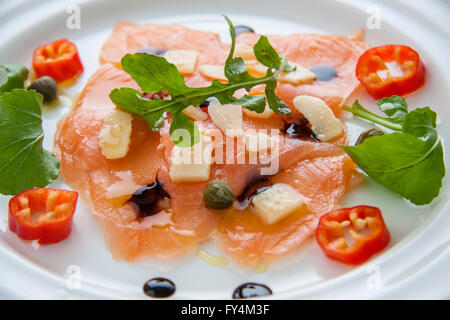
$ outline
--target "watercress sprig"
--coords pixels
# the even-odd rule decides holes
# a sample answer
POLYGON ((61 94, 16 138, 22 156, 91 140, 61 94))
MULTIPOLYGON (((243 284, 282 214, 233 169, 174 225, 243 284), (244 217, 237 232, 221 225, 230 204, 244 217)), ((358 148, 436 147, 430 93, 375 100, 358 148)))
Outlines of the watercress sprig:
POLYGON ((229 26, 232 43, 230 51, 225 63, 224 72, 228 82, 224 84, 215 79, 210 86, 193 88, 186 85, 184 79, 175 66, 162 57, 145 53, 127 54, 121 60, 122 67, 137 83, 143 92, 150 93, 155 93, 166 89, 170 94, 170 100, 157 99, 153 100, 144 99, 142 93, 132 88, 119 88, 111 91, 110 98, 117 106, 144 119, 153 131, 157 131, 161 128, 166 112, 172 113, 173 117, 169 132, 174 143, 179 146, 186 147, 196 143, 199 139, 198 127, 181 111, 191 105, 198 106, 209 97, 215 97, 223 104, 239 104, 252 111, 261 113, 265 110, 266 98, 271 109, 278 114, 287 114, 291 112, 288 106, 281 101, 275 94, 278 75, 283 71, 288 71, 292 69, 285 58, 279 55, 269 42, 267 36, 261 36, 253 49, 256 57, 260 63, 267 67, 267 72, 265 76, 258 78, 254 77, 249 74, 242 58, 233 56, 235 47, 236 32, 231 20, 226 16, 224 16, 229 26), (265 95, 257 95, 253 96, 245 95, 239 99, 233 96, 236 91, 243 88, 248 91, 258 84, 266 84, 265 95), (178 129, 187 130, 191 139, 184 139, 178 134, 173 133, 178 129))
POLYGON ((406 100, 398 96, 393 96, 389 98, 384 98, 377 101, 379 107, 388 117, 381 117, 362 107, 356 99, 352 107, 344 106, 344 109, 361 118, 369 120, 394 131, 380 136, 375 136, 365 139, 362 144, 355 146, 341 146, 359 167, 375 180, 393 191, 398 193, 415 204, 420 205, 430 203, 439 193, 445 173, 445 168, 443 156, 443 146, 436 127, 436 113, 428 107, 418 108, 408 113, 406 100))
POLYGON ((24 66, 16 64, 5 64, 0 66, 0 95, 13 89, 17 88, 21 89, 24 88, 24 85, 29 73, 28 69, 24 66))
POLYGON ((0 193, 7 195, 15 195, 27 189, 35 187, 43 187, 47 185, 58 177, 59 163, 55 156, 42 148, 44 134, 42 126, 41 111, 42 95, 33 90, 17 89, 13 89, 12 91, 3 93, 0 97, 0 193))

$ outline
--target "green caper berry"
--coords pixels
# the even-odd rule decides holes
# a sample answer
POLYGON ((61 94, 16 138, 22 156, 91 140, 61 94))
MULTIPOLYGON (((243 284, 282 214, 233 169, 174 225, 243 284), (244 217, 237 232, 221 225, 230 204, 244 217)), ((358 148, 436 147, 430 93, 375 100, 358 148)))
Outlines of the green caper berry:
POLYGON ((219 180, 215 180, 210 182, 204 191, 204 202, 206 207, 212 209, 224 209, 228 208, 233 204, 235 197, 233 192, 226 182, 219 180))
POLYGON ((355 144, 356 145, 362 144, 364 140, 370 137, 375 136, 380 136, 384 134, 385 133, 377 129, 372 128, 372 129, 367 130, 362 133, 361 134, 357 140, 355 144))
POLYGON ((53 78, 52 78, 48 76, 44 76, 34 81, 28 88, 28 89, 32 89, 39 93, 43 95, 45 103, 46 102, 50 102, 56 99, 58 95, 58 90, 57 85, 53 78))

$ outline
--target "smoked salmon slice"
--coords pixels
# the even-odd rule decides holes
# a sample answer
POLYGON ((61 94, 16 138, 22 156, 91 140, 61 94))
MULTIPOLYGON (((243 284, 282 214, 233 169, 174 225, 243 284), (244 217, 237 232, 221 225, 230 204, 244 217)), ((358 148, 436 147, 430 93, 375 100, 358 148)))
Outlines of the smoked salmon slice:
MULTIPOLYGON (((333 142, 318 142, 308 138, 293 138, 281 132, 279 143, 279 167, 270 177, 260 177, 261 164, 239 164, 213 163, 209 181, 190 183, 172 183, 169 177, 173 144, 168 133, 171 119, 169 114, 159 132, 152 132, 143 120, 133 116, 131 142, 127 155, 121 159, 109 160, 103 156, 98 145, 98 137, 105 117, 116 108, 108 96, 111 90, 122 87, 140 88, 119 66, 122 55, 148 48, 179 49, 199 51, 199 61, 193 74, 184 78, 189 86, 207 86, 211 80, 203 77, 197 70, 201 64, 224 64, 230 46, 220 42, 218 35, 174 25, 141 25, 120 21, 102 48, 100 59, 103 64, 89 80, 75 104, 74 111, 60 123, 55 138, 55 153, 61 164, 61 174, 65 182, 78 191, 100 223, 107 243, 116 259, 134 260, 148 258, 166 259, 186 254, 202 241, 214 237, 218 246, 242 265, 253 266, 263 260, 268 262, 295 249, 315 228, 318 217, 335 206, 348 188, 359 180, 354 164, 338 145, 347 143, 346 133, 333 142), (237 205, 223 213, 212 212, 203 206, 203 193, 208 182, 215 179, 225 180, 236 195, 241 195, 256 181, 264 180, 268 183, 289 183, 307 198, 304 209, 271 226, 265 225, 249 208, 243 209, 237 205), (168 208, 151 216, 139 217, 127 200, 138 188, 152 183, 158 180, 170 198, 168 208)), ((272 36, 270 41, 292 61, 308 67, 318 64, 333 65, 338 71, 338 78, 328 82, 316 81, 312 84, 296 86, 281 83, 277 94, 290 105, 294 95, 307 94, 321 97, 338 111, 344 100, 359 85, 348 71, 356 65, 356 57, 366 44, 340 37, 308 35, 272 36), (314 51, 310 46, 313 41, 318 46, 314 51), (297 40, 299 44, 288 44, 297 40)), ((255 129, 282 129, 289 119, 275 114, 268 119, 257 119, 244 116, 244 131, 255 129)), ((258 36, 251 34, 242 34, 238 41, 251 44, 258 36)), ((208 129, 218 129, 209 118, 201 124, 208 129)), ((235 147, 235 158, 240 151, 235 147)))
POLYGON ((55 139, 55 153, 61 164, 61 174, 65 182, 78 191, 100 222, 105 234, 105 239, 115 258, 131 260, 148 257, 167 258, 178 256, 187 252, 201 240, 206 239, 217 226, 217 217, 205 209, 195 211, 184 204, 184 209, 189 211, 189 218, 179 220, 178 215, 186 212, 178 210, 177 203, 182 201, 183 194, 174 197, 173 209, 138 221, 134 209, 127 203, 117 205, 117 201, 132 194, 140 187, 155 181, 158 170, 163 163, 163 150, 158 148, 160 142, 159 133, 150 131, 147 124, 142 120, 134 117, 130 148, 126 157, 114 160, 108 160, 102 154, 98 146, 98 136, 104 119, 115 107, 107 95, 112 89, 125 86, 137 88, 136 83, 122 70, 108 63, 104 65, 91 77, 76 103, 74 112, 64 119, 59 126, 55 139))
POLYGON ((221 223, 218 234, 215 240, 216 244, 230 256, 241 264, 254 267, 260 264, 272 262, 275 258, 284 255, 298 247, 302 242, 314 232, 320 216, 333 209, 348 188, 360 181, 361 177, 354 173, 355 165, 347 156, 318 157, 301 161, 284 171, 269 179, 271 183, 283 183, 290 184, 306 198, 306 206, 277 223, 273 225, 265 225, 248 206, 244 211, 233 210, 227 214, 221 223))
POLYGON ((198 67, 203 64, 219 65, 223 65, 228 55, 230 46, 221 42, 219 35, 215 33, 191 29, 178 25, 137 24, 124 21, 119 21, 101 49, 100 58, 101 63, 111 62, 120 68, 120 62, 124 54, 140 52, 138 50, 156 48, 168 50, 193 50, 199 52, 199 58, 195 72, 189 76, 185 76, 187 85, 193 87, 208 86, 211 81, 201 76, 198 71, 198 67))
MULTIPOLYGON (((333 79, 329 81, 316 81, 299 85, 279 82, 276 91, 277 95, 287 104, 292 107, 294 98, 299 95, 309 95, 318 97, 324 100, 333 110, 337 115, 347 98, 361 85, 355 75, 355 67, 360 55, 370 47, 364 42, 345 37, 339 36, 311 34, 291 34, 289 35, 268 35, 269 40, 273 47, 279 52, 284 54, 287 59, 291 62, 299 64, 306 68, 310 68, 318 66, 331 66, 336 70, 337 76, 333 79)), ((259 39, 259 35, 247 32, 239 35, 237 39, 238 43, 246 44, 253 47, 259 39)))

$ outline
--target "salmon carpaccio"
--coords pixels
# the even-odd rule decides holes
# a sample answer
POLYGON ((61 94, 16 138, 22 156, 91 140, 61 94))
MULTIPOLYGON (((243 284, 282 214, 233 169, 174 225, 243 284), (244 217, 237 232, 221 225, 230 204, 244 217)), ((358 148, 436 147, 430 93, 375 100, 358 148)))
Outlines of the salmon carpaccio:
MULTIPOLYGON (((105 240, 115 258, 132 261, 147 258, 173 258, 187 253, 202 241, 213 238, 217 245, 236 261, 247 266, 254 266, 261 262, 270 262, 298 247, 314 230, 321 215, 334 208, 347 190, 362 179, 355 171, 355 165, 338 145, 347 143, 346 134, 331 142, 318 142, 308 138, 297 139, 281 133, 279 141, 279 170, 272 176, 260 177, 261 164, 212 164, 210 180, 224 179, 238 196, 261 179, 265 184, 288 183, 305 196, 305 207, 273 225, 266 225, 247 207, 241 207, 236 203, 232 208, 219 213, 206 209, 203 204, 203 192, 209 181, 193 183, 172 183, 169 178, 172 144, 168 131, 171 119, 168 115, 160 132, 152 132, 143 120, 134 116, 130 147, 126 157, 109 161, 102 154, 98 146, 98 137, 104 118, 115 108, 108 95, 112 89, 122 87, 140 88, 119 66, 122 55, 150 47, 195 50, 199 52, 199 62, 193 75, 184 78, 189 86, 206 86, 211 82, 199 74, 198 66, 202 64, 224 64, 230 45, 222 43, 216 34, 178 26, 140 25, 120 21, 101 50, 102 65, 91 77, 75 104, 74 111, 59 124, 55 140, 55 153, 61 164, 60 172, 65 182, 78 191, 100 223, 105 235, 105 240), (152 183, 157 179, 170 196, 170 208, 151 216, 139 218, 130 203, 126 202, 130 195, 140 187, 152 183)), ((276 93, 290 106, 294 97, 299 94, 315 95, 326 100, 337 114, 345 100, 359 85, 350 69, 354 70, 359 55, 366 47, 365 43, 341 37, 299 34, 269 37, 274 46, 292 61, 308 67, 325 63, 335 66, 339 76, 331 81, 295 86, 281 83, 276 93), (313 40, 317 55, 301 48, 310 45, 313 40)), ((264 119, 249 118, 244 113, 244 130, 257 129, 282 129, 287 119, 277 115, 264 119)), ((251 44, 257 37, 249 33, 238 36, 238 40, 251 44)), ((210 119, 201 124, 207 128, 217 128, 210 119)), ((236 158, 240 151, 235 148, 236 158)))
MULTIPOLYGON (((331 66, 335 68, 337 72, 337 77, 331 81, 316 81, 312 83, 295 86, 289 83, 279 83, 276 92, 279 97, 292 108, 292 102, 295 97, 299 95, 309 95, 318 97, 324 100, 333 110, 337 115, 346 100, 355 90, 359 86, 359 82, 355 75, 355 67, 360 55, 366 51, 369 47, 365 42, 351 39, 346 37, 339 36, 308 34, 292 34, 290 35, 269 35, 268 37, 271 44, 278 52, 282 52, 289 61, 297 63, 304 67, 309 68, 316 66, 331 66)), ((253 46, 260 37, 255 34, 246 32, 240 35, 237 40, 238 42, 253 46)))

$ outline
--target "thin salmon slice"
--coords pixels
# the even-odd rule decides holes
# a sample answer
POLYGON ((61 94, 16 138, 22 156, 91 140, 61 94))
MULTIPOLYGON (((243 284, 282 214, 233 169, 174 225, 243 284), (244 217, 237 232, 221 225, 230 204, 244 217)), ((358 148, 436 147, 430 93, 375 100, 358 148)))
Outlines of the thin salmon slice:
MULTIPOLYGON (((337 115, 347 98, 361 85, 355 75, 355 67, 360 55, 368 49, 368 45, 362 41, 354 40, 355 37, 350 38, 339 36, 311 34, 292 34, 288 35, 269 35, 269 41, 276 50, 281 53, 290 61, 302 65, 303 67, 310 68, 317 66, 333 66, 337 72, 337 77, 330 81, 315 81, 297 86, 292 84, 279 82, 276 91, 277 95, 287 104, 292 107, 294 98, 299 95, 310 95, 318 97, 324 100, 333 110, 337 115)), ((252 46, 257 42, 260 36, 249 32, 238 35, 237 42, 246 44, 252 46)))
MULTIPOLYGON (((315 227, 320 216, 334 207, 353 181, 352 186, 360 177, 354 172, 355 166, 351 159, 343 155, 343 150, 338 147, 338 143, 346 143, 345 136, 337 141, 329 143, 320 143, 307 139, 294 139, 280 134, 279 150, 279 167, 276 175, 268 177, 267 184, 281 182, 290 184, 300 192, 306 195, 307 206, 304 210, 297 212, 274 226, 267 226, 249 209, 242 210, 238 204, 224 212, 215 213, 220 219, 216 240, 217 245, 236 261, 243 265, 254 266, 262 261, 271 262, 277 257, 293 250, 306 238, 310 236, 315 227)), ((203 203, 203 192, 209 182, 216 179, 223 180, 230 186, 236 195, 240 195, 249 187, 256 182, 267 177, 261 176, 262 164, 212 164, 210 180, 205 182, 191 183, 171 183, 169 176, 169 171, 171 164, 171 151, 173 147, 169 134, 169 121, 160 130, 165 151, 165 162, 158 174, 158 178, 163 184, 165 189, 172 197, 172 209, 178 213, 178 218, 191 220, 190 215, 186 210, 186 204, 197 205, 196 210, 205 210, 203 203)), ((268 129, 267 122, 263 124, 246 119, 244 127, 251 129, 268 129)), ((209 129, 219 129, 208 119, 202 126, 209 129)), ((235 161, 238 153, 236 141, 235 146, 235 161)), ((271 126, 277 128, 277 120, 271 126)))
POLYGON ((251 209, 251 205, 243 211, 232 209, 222 221, 215 241, 217 245, 236 261, 245 266, 256 266, 262 263, 269 263, 278 257, 287 254, 296 248, 308 237, 314 232, 320 216, 334 208, 347 189, 358 182, 362 178, 354 173, 355 165, 347 156, 320 157, 301 161, 270 179, 270 183, 285 183, 291 185, 305 197, 305 206, 274 225, 266 225, 251 209))
MULTIPOLYGON (((233 164, 228 163, 226 151, 227 146, 225 145, 231 142, 224 136, 220 143, 214 144, 215 160, 211 167, 211 172, 210 179, 204 182, 190 183, 171 183, 169 176, 169 172, 172 161, 172 151, 174 146, 169 135, 170 120, 166 120, 163 126, 160 130, 161 138, 161 148, 164 149, 164 161, 158 173, 158 179, 164 186, 164 188, 172 197, 173 204, 177 203, 179 198, 181 203, 191 202, 203 208, 203 192, 209 182, 217 179, 226 181, 230 186, 236 195, 241 194, 249 185, 251 181, 260 178, 262 168, 268 168, 271 164, 254 163, 250 163, 248 155, 245 150, 239 148, 239 143, 243 146, 244 142, 237 139, 244 139, 243 136, 234 139, 233 144, 233 164), (221 157, 216 154, 220 151, 222 155, 221 157)), ((298 139, 290 138, 283 134, 278 134, 278 146, 279 150, 278 165, 274 170, 274 174, 290 167, 298 162, 303 160, 321 156, 342 155, 343 151, 338 145, 338 143, 346 143, 346 137, 331 143, 318 143, 310 139, 298 139)), ((266 129, 267 134, 270 134, 270 129, 279 129, 280 124, 278 121, 266 122, 260 122, 244 119, 244 127, 248 130, 266 129)), ((216 130, 222 134, 219 128, 209 119, 202 122, 202 128, 206 130, 216 130)), ((270 159, 270 152, 266 157, 270 159)), ((179 206, 183 209, 183 203, 179 206)), ((186 216, 190 215, 182 213, 186 216)))
POLYGON ((125 54, 138 52, 143 49, 155 48, 159 48, 167 50, 191 50, 199 52, 199 58, 195 72, 191 75, 185 75, 185 79, 188 86, 194 87, 209 86, 212 80, 202 77, 198 71, 199 66, 203 64, 220 65, 224 65, 226 59, 228 55, 230 46, 221 42, 220 37, 217 33, 203 31, 191 29, 178 25, 136 24, 124 21, 119 21, 116 25, 112 33, 103 45, 100 55, 100 63, 110 62, 120 67, 120 61, 125 54))
MULTIPOLYGON (((193 183, 171 183, 169 176, 173 144, 168 133, 171 117, 167 118, 159 132, 152 132, 143 120, 134 117, 130 149, 125 157, 117 160, 108 160, 102 155, 98 145, 98 137, 104 118, 115 108, 108 96, 112 89, 122 87, 138 88, 137 84, 120 68, 120 58, 127 53, 133 53, 143 48, 156 47, 167 49, 183 49, 199 51, 199 62, 193 75, 184 77, 189 86, 208 86, 210 81, 199 74, 198 67, 202 64, 224 64, 230 45, 221 43, 218 35, 179 26, 139 25, 120 21, 103 47, 101 54, 102 66, 90 79, 75 105, 74 111, 60 123, 55 139, 55 153, 60 161, 62 177, 68 184, 79 192, 99 221, 104 232, 106 241, 116 259, 134 260, 146 258, 172 258, 187 253, 200 242, 209 238, 218 230, 217 244, 235 260, 245 265, 254 265, 262 259, 269 261, 296 248, 313 230, 319 216, 334 207, 353 181, 357 181, 354 165, 337 144, 347 144, 346 133, 333 142, 316 142, 310 139, 293 139, 281 134, 280 144, 279 173, 269 178, 271 182, 287 182, 309 198, 304 212, 299 212, 272 226, 265 226, 250 209, 242 210, 233 207, 224 215, 206 209, 203 204, 203 192, 209 181, 193 183), (138 188, 154 182, 157 178, 162 183, 164 190, 171 196, 169 208, 155 215, 139 218, 126 199, 138 188)), ((254 181, 260 179, 261 164, 212 164, 210 180, 223 179, 230 185, 236 195, 243 193, 254 181)), ((310 87, 318 86, 317 93, 322 92, 322 98, 326 98, 321 90, 331 90, 330 101, 345 100, 347 93, 353 91, 357 85, 345 77, 332 85, 317 82, 310 87), (341 94, 336 91, 335 86, 340 86, 341 94)), ((279 129, 283 127, 287 118, 275 114, 269 119, 255 119, 244 116, 244 130, 257 129, 279 129)), ((345 60, 345 69, 353 62, 346 51, 337 51, 341 57, 335 58, 334 62, 345 60)), ((291 88, 283 83, 277 93, 285 98, 291 88)), ((289 60, 308 66, 298 51, 299 59, 295 60, 292 54, 288 55, 289 60)), ((330 44, 325 42, 324 55, 330 56, 330 44)), ((203 122, 204 126, 217 129, 211 120, 203 122)), ((239 42, 248 38, 240 36, 239 42)), ((235 147, 235 159, 239 153, 235 147)), ((327 40, 333 42, 332 37, 327 40)))
MULTIPOLYGON (((90 79, 77 101, 75 109, 59 126, 55 139, 55 153, 61 164, 61 174, 65 182, 79 192, 101 224, 105 234, 105 239, 116 259, 134 260, 147 257, 168 258, 186 253, 201 240, 205 240, 218 225, 216 216, 206 210, 192 210, 188 207, 184 207, 189 213, 189 219, 178 219, 178 210, 172 210, 138 220, 135 212, 129 203, 117 205, 117 201, 133 193, 137 188, 155 181, 157 173, 163 162, 163 150, 158 147, 160 143, 159 133, 151 131, 143 120, 134 117, 130 149, 126 157, 115 160, 108 160, 102 155, 98 145, 98 136, 104 119, 115 107, 107 95, 112 89, 125 86, 137 88, 136 83, 122 70, 108 63, 103 65, 90 79)), ((181 194, 175 202, 174 209, 178 209, 176 203, 182 199, 181 194)))

